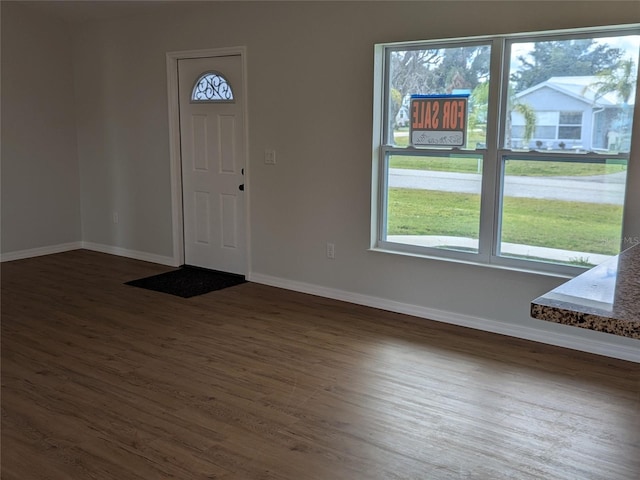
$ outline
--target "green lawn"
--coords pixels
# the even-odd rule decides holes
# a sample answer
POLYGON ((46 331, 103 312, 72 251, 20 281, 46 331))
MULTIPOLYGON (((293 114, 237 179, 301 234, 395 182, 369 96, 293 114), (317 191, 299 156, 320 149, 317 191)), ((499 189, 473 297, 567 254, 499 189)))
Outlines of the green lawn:
POLYGON ((390 188, 388 200, 388 235, 447 235, 474 238, 478 239, 480 199, 480 195, 398 188, 390 188))
MULTIPOLYGON (((569 162, 509 160, 506 165, 505 173, 509 175, 526 176, 584 176, 608 174, 626 170, 626 164, 622 164, 618 161, 600 164, 569 162)), ((392 155, 390 159, 390 168, 398 168, 420 170, 443 171, 463 173, 475 173, 481 170, 479 162, 480 157, 453 155, 449 157, 429 157, 392 155)))
MULTIPOLYGON (((621 237, 622 206, 524 198, 504 197, 503 241, 513 243, 611 255, 618 254, 621 237)), ((425 190, 389 188, 387 235, 442 235, 478 238, 478 230, 480 199, 478 195, 425 190)))
MULTIPOLYGON (((612 160, 602 164, 594 164, 570 162, 531 161, 509 160, 506 166, 506 175, 535 176, 587 176, 614 173, 626 170, 626 162, 619 160, 612 160)), ((479 172, 478 159, 483 157, 466 157, 461 155, 448 157, 428 157, 396 155, 390 157, 390 168, 398 168, 424 170, 445 171, 464 173, 471 172, 479 172)), ((396 146, 408 146, 408 136, 401 136, 396 139, 396 146)), ((469 140, 469 145, 475 145, 477 141, 486 141, 481 135, 474 139, 472 134, 469 140)), ((399 130, 406 130, 408 134, 408 128, 399 130)))

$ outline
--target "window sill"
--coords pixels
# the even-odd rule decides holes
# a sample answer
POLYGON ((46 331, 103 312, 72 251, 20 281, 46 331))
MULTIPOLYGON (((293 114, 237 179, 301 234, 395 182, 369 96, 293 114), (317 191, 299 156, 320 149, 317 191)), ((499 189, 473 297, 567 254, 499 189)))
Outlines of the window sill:
POLYGON ((563 273, 546 271, 536 269, 497 264, 493 263, 478 262, 469 260, 431 255, 420 253, 395 250, 381 247, 370 247, 368 251, 388 254, 397 255, 435 261, 439 261, 473 266, 478 267, 509 271, 553 278, 571 279, 575 276, 589 269, 588 268, 580 269, 576 268, 576 274, 563 273))

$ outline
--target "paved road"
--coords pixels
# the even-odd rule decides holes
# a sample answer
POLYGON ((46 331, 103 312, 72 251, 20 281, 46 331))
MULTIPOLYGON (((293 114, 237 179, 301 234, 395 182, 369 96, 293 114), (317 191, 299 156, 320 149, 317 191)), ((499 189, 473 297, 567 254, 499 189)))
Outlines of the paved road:
MULTIPOLYGON (((624 204, 625 172, 612 174, 586 177, 533 177, 505 176, 504 192, 505 196, 552 199, 593 203, 603 203, 620 205, 624 204)), ((435 190, 468 193, 480 193, 481 174, 475 174, 442 172, 402 169, 393 169, 389 170, 389 187, 435 190)))

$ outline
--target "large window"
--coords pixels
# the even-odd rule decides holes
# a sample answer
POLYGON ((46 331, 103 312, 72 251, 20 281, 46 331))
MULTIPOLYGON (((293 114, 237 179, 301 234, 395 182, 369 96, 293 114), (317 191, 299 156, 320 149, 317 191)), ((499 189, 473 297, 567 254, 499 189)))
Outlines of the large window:
POLYGON ((376 100, 375 147, 374 248, 518 268, 567 273, 593 266, 618 253, 621 247, 625 191, 630 150, 640 48, 640 29, 637 25, 606 29, 418 42, 376 46, 376 100), (452 132, 457 123, 464 122, 461 132, 452 132))

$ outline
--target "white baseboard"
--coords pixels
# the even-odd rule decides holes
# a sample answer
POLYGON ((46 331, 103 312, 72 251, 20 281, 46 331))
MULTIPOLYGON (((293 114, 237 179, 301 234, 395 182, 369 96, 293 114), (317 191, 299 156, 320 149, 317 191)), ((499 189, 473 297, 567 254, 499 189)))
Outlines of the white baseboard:
POLYGON ((71 242, 68 243, 36 248, 4 253, 0 254, 0 262, 4 262, 23 259, 59 253, 78 249, 82 248, 82 242, 71 242))
POLYGON ((89 242, 82 242, 80 248, 98 252, 110 254, 118 256, 125 257, 148 262, 175 267, 178 266, 173 257, 167 257, 149 253, 126 249, 119 247, 89 242))
MULTIPOLYGON (((527 326, 506 323, 480 317, 459 314, 452 312, 403 303, 390 300, 281 278, 257 273, 248 273, 247 279, 253 282, 371 307, 426 319, 518 338, 633 362, 640 363, 640 348, 623 345, 596 339, 587 339, 566 334, 527 326)), ((89 242, 72 242, 61 244, 0 254, 0 262, 5 262, 81 249, 85 249, 174 267, 179 266, 174 258, 89 242)))
POLYGON ((53 254, 74 250, 83 249, 125 257, 174 267, 179 266, 173 258, 137 251, 117 247, 89 242, 82 242, 81 241, 63 244, 11 252, 0 254, 0 261, 4 262, 53 254))
POLYGON ((527 326, 506 323, 480 317, 459 314, 452 312, 428 308, 394 301, 301 282, 294 281, 257 273, 250 273, 246 278, 253 282, 357 304, 445 323, 504 335, 584 352, 640 363, 640 348, 635 348, 595 339, 587 339, 558 332, 552 332, 527 326))

